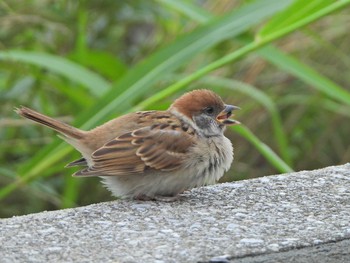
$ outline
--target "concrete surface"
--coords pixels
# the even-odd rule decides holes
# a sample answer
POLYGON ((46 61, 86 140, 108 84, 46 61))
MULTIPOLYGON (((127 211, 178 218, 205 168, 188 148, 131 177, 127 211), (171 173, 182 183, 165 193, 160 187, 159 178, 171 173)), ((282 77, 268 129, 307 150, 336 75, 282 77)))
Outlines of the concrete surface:
POLYGON ((301 263, 326 263, 324 262, 333 263, 346 263, 350 262, 350 239, 345 240, 323 244, 314 246, 297 249, 293 249, 285 252, 275 253, 269 253, 256 256, 249 256, 239 259, 231 260, 226 262, 235 263, 290 263, 294 262, 301 263))
POLYGON ((129 201, 117 201, 58 211, 46 212, 0 220, 0 262, 163 262, 326 262, 350 262, 349 252, 350 234, 350 164, 311 171, 306 171, 218 185, 196 189, 185 194, 181 200, 173 203, 129 201))

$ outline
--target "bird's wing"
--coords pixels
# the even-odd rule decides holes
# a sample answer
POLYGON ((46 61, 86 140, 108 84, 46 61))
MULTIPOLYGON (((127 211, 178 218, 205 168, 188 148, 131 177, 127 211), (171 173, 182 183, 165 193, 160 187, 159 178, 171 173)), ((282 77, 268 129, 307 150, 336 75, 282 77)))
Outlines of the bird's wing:
POLYGON ((110 141, 100 148, 93 152, 92 157, 93 166, 84 169, 74 174, 76 176, 102 176, 141 174, 149 170, 164 171, 172 171, 180 168, 183 163, 188 157, 189 149, 194 143, 194 132, 188 129, 188 127, 184 128, 176 124, 160 123, 140 128, 122 135, 110 141))

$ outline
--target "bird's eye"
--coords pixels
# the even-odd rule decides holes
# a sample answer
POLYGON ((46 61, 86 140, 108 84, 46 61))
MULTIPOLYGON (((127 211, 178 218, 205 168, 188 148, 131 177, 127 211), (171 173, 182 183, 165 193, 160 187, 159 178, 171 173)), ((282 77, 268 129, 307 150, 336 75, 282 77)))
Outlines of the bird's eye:
POLYGON ((204 109, 204 112, 209 115, 213 114, 214 112, 214 108, 212 107, 208 107, 204 109))

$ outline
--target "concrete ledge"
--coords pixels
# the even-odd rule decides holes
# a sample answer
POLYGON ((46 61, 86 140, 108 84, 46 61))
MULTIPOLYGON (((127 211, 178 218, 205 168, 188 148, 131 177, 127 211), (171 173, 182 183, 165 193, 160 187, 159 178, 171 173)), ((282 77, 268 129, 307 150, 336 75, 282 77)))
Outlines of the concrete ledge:
POLYGON ((306 171, 218 185, 197 189, 185 194, 182 200, 172 203, 128 201, 117 201, 58 211, 46 212, 0 220, 0 262, 197 262, 293 262, 301 255, 300 259, 305 259, 305 255, 310 257, 308 261, 295 261, 302 262, 348 262, 350 255, 349 249, 350 231, 350 164, 311 171, 306 171))

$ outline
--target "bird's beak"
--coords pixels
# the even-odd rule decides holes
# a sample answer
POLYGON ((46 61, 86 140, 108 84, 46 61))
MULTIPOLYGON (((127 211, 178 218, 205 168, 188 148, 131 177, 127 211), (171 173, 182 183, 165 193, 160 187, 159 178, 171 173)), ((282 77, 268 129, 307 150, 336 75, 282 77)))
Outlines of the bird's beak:
POLYGON ((233 110, 241 109, 239 107, 231 105, 225 105, 225 109, 221 112, 220 112, 216 118, 218 122, 219 122, 225 125, 231 125, 240 124, 240 122, 233 119, 229 119, 229 116, 230 118, 233 114, 232 113, 233 110))

